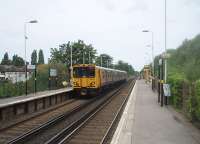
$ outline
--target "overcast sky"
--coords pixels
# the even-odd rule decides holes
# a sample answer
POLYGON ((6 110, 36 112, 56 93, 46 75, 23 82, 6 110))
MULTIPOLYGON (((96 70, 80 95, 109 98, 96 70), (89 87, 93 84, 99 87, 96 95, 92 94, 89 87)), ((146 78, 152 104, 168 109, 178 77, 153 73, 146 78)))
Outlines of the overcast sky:
MULTIPOLYGON (((0 59, 6 51, 11 57, 14 53, 24 57, 24 39, 23 35, 24 31, 23 27, 25 22, 31 20, 36 19, 40 22, 37 24, 28 24, 28 38, 27 47, 28 51, 27 55, 29 59, 33 49, 43 49, 46 61, 50 54, 50 49, 68 41, 74 41, 80 39, 92 44, 98 51, 98 54, 105 53, 109 54, 114 57, 115 62, 120 59, 132 64, 135 69, 140 70, 143 66, 143 65, 151 61, 151 48, 145 46, 151 44, 151 37, 150 33, 142 33, 142 29, 148 29, 154 32, 154 40, 155 54, 158 54, 164 51, 164 0, 0 0, 0 59)), ((185 38, 192 38, 200 32, 200 0, 167 0, 167 48, 177 48, 185 38)))

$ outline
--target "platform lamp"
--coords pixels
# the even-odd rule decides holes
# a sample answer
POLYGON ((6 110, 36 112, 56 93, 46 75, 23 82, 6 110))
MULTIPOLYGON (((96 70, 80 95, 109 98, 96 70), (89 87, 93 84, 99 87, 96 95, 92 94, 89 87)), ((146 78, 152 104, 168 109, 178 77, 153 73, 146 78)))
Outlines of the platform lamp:
POLYGON ((27 96, 27 64, 26 51, 27 51, 26 40, 28 39, 27 34, 27 29, 26 31, 27 27, 27 24, 39 23, 38 22, 37 20, 30 20, 32 21, 25 22, 24 25, 24 34, 25 42, 24 40, 25 44, 24 42, 25 50, 25 93, 27 96))
MULTIPOLYGON (((153 31, 148 30, 144 30, 141 32, 147 33, 151 33, 151 41, 152 55, 152 74, 153 78, 154 79, 155 73, 153 72, 155 72, 154 67, 154 35, 153 31)), ((153 81, 154 81, 153 79, 152 81, 152 89, 154 89, 154 82, 153 81)))

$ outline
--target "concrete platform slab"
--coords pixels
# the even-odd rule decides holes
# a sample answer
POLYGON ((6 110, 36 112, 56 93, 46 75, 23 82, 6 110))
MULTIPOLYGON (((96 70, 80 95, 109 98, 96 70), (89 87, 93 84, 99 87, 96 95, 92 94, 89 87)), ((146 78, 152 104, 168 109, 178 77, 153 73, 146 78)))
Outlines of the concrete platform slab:
POLYGON ((199 129, 195 128, 186 118, 169 106, 165 107, 161 107, 157 102, 157 93, 152 92, 151 86, 147 84, 142 80, 138 80, 131 94, 120 121, 117 129, 110 144, 200 144, 200 133, 199 129))
POLYGON ((13 105, 19 103, 21 103, 34 100, 37 99, 39 99, 53 95, 54 95, 67 92, 70 91, 74 90, 73 89, 72 87, 69 87, 65 88, 56 90, 52 90, 48 91, 39 92, 27 95, 15 97, 7 98, 0 99, 0 108, 1 108, 13 105))

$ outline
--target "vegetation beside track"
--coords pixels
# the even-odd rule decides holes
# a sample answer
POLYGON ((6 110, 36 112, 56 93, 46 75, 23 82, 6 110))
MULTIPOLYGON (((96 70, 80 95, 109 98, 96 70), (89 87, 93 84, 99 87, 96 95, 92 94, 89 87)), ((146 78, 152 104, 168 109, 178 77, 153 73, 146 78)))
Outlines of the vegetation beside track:
MULTIPOLYGON (((187 39, 176 49, 167 50, 170 55, 170 56, 168 60, 168 78, 167 83, 171 84, 172 97, 170 97, 170 104, 171 104, 176 108, 180 110, 186 114, 189 118, 195 122, 196 122, 200 123, 200 56, 199 58, 200 50, 200 35, 197 35, 196 37, 190 40, 187 39)), ((160 55, 155 58, 155 61, 156 75, 158 75, 158 63, 160 55)))
MULTIPOLYGON (((37 92, 51 89, 57 89, 65 87, 62 84, 63 81, 69 81, 69 76, 67 67, 65 65, 53 63, 54 64, 43 64, 37 65, 37 75, 36 79, 37 87, 37 92), (57 69, 58 75, 57 77, 51 78, 51 81, 49 83, 49 73, 49 68, 57 69), (51 86, 49 88, 49 84, 50 83, 51 86)), ((10 97, 24 95, 25 93, 25 82, 21 82, 13 83, 11 81, 7 80, 7 81, 0 82, 0 98, 6 97, 10 97)), ((35 76, 34 78, 35 73, 33 73, 33 75, 27 82, 27 86, 28 94, 33 93, 34 93, 35 89, 35 76)))

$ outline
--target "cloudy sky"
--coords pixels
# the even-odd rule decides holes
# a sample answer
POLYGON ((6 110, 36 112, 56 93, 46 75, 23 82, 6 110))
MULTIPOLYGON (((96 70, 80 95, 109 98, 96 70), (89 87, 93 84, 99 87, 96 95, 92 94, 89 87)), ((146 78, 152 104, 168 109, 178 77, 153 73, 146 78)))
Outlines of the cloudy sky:
MULTIPOLYGON (((35 19, 39 20, 39 24, 29 24, 27 29, 28 33, 28 40, 27 47, 28 51, 27 55, 29 59, 33 49, 43 49, 45 54, 46 61, 50 54, 49 49, 53 47, 58 47, 58 45, 69 41, 75 41, 80 39, 92 44, 98 50, 98 54, 103 53, 107 53, 114 57, 115 62, 120 59, 129 62, 135 69, 140 70, 144 64, 150 62, 151 58, 151 48, 145 46, 151 44, 151 37, 150 33, 142 33, 142 29, 148 29, 154 32, 154 40, 155 54, 158 54, 164 51, 164 0, 55 0, 0 0, 0 59, 6 51, 9 53, 10 57, 15 53, 24 57, 24 39, 23 35, 24 31, 24 22, 35 19)), ((179 46, 185 38, 192 38, 200 32, 200 0, 167 0, 167 48, 175 48, 179 46)))

